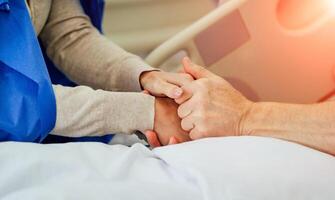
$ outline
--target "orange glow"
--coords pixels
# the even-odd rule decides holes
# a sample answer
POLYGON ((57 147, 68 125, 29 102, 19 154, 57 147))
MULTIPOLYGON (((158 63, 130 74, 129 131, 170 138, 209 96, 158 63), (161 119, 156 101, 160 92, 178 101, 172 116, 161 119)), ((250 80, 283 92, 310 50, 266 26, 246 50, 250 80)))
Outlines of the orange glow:
POLYGON ((303 28, 309 25, 314 23, 320 19, 324 16, 330 13, 335 14, 335 0, 280 0, 277 8, 277 12, 278 18, 281 24, 285 27, 291 29, 296 29, 303 28))
POLYGON ((329 6, 332 12, 335 13, 335 0, 328 0, 329 2, 328 1, 329 5, 329 6))

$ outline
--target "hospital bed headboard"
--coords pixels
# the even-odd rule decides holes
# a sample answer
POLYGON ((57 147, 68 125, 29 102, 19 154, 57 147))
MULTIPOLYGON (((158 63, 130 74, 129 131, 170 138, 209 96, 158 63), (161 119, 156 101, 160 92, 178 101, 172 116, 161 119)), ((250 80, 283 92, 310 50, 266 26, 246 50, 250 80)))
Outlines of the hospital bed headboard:
POLYGON ((311 103, 316 102, 328 95, 335 89, 335 83, 333 73, 335 65, 335 0, 224 0, 220 6, 158 47, 145 60, 152 65, 158 67, 174 54, 183 50, 196 62, 207 67, 215 73, 225 78, 250 99, 257 101, 273 101, 299 103, 311 103))

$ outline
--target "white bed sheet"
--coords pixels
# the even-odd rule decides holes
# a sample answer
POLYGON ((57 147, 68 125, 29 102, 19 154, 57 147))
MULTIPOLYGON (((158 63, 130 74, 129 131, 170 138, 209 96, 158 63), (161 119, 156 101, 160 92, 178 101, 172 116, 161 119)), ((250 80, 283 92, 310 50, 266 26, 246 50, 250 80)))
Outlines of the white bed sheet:
POLYGON ((45 145, 14 143, 0 143, 0 199, 10 200, 43 199, 114 199, 130 200, 137 199, 148 200, 152 199, 159 200, 177 199, 186 200, 208 199, 212 200, 254 200, 282 199, 303 200, 335 200, 335 157, 295 144, 279 140, 254 137, 241 137, 239 138, 218 138, 208 139, 167 147, 159 148, 151 151, 139 143, 130 147, 119 145, 112 146, 95 143, 83 143, 56 145, 45 145))

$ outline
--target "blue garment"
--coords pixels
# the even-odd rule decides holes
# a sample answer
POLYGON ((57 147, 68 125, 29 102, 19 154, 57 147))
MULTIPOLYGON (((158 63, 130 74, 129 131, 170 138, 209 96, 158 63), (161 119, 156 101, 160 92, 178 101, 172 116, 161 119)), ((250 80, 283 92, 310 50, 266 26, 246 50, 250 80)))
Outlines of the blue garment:
MULTIPOLYGON (((93 25, 102 33, 102 25, 104 6, 104 0, 80 0, 84 11, 90 18, 93 25)), ((112 139, 114 135, 108 135, 101 137, 93 137, 73 138, 65 137, 49 135, 42 143, 55 143, 78 142, 96 142, 109 143, 112 139)), ((60 85, 73 87, 77 85, 70 80, 59 70, 55 66, 49 58, 47 57, 45 48, 42 47, 44 57, 47 65, 51 80, 53 84, 60 84, 60 85)))
POLYGON ((56 105, 55 98, 50 80, 38 41, 24 0, 0 0, 0 95, 0 141, 11 141, 40 142, 44 140, 47 135, 54 127, 56 119, 56 105))
POLYGON ((85 13, 89 16, 93 25, 102 33, 102 22, 103 18, 104 8, 105 3, 104 0, 81 0, 81 3, 85 13))
POLYGON ((10 9, 9 5, 8 0, 0 0, 0 11, 9 11, 10 9))
MULTIPOLYGON (((93 25, 102 33, 102 24, 104 8, 104 0, 81 0, 81 3, 84 11, 90 18, 93 25)), ((60 84, 60 85, 73 87, 77 85, 76 84, 70 80, 59 70, 58 70, 46 54, 46 51, 42 44, 41 44, 44 57, 47 65, 51 80, 53 84, 60 84)))

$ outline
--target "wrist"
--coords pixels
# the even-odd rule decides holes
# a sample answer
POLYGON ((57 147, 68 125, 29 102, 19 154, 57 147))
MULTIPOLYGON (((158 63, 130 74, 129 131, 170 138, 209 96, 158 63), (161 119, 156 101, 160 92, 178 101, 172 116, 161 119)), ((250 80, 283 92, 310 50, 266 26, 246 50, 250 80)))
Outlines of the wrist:
POLYGON ((258 107, 262 106, 259 104, 261 103, 249 102, 246 107, 239 122, 238 131, 238 135, 241 136, 250 136, 254 134, 256 129, 255 128, 255 123, 257 116, 255 115, 260 115, 260 110, 262 110, 258 107))
POLYGON ((136 131, 144 132, 147 130, 153 130, 154 114, 154 97, 144 94, 140 93, 136 93, 110 92, 100 91, 105 94, 104 98, 102 102, 101 113, 104 124, 104 133, 123 133, 130 134, 136 131), (131 115, 128 114, 131 113, 131 115))
POLYGON ((282 104, 273 103, 269 102, 259 102, 257 103, 253 103, 250 109, 242 121, 242 126, 241 124, 242 130, 241 135, 248 136, 259 136, 274 137, 281 133, 287 131, 283 129, 289 129, 288 127, 284 128, 282 127, 287 125, 287 121, 289 117, 287 114, 287 110, 283 109, 282 104))
POLYGON ((139 77, 139 81, 142 88, 143 89, 144 88, 144 84, 145 84, 147 78, 151 71, 145 71, 141 73, 139 77))
POLYGON ((163 102, 161 98, 157 98, 156 96, 154 103, 154 120, 153 125, 154 129, 152 130, 156 130, 157 128, 157 124, 159 123, 160 115, 162 112, 163 106, 163 102))
POLYGON ((145 71, 140 74, 139 79, 140 85, 142 89, 144 89, 146 85, 158 71, 156 70, 153 70, 149 71, 145 71))

